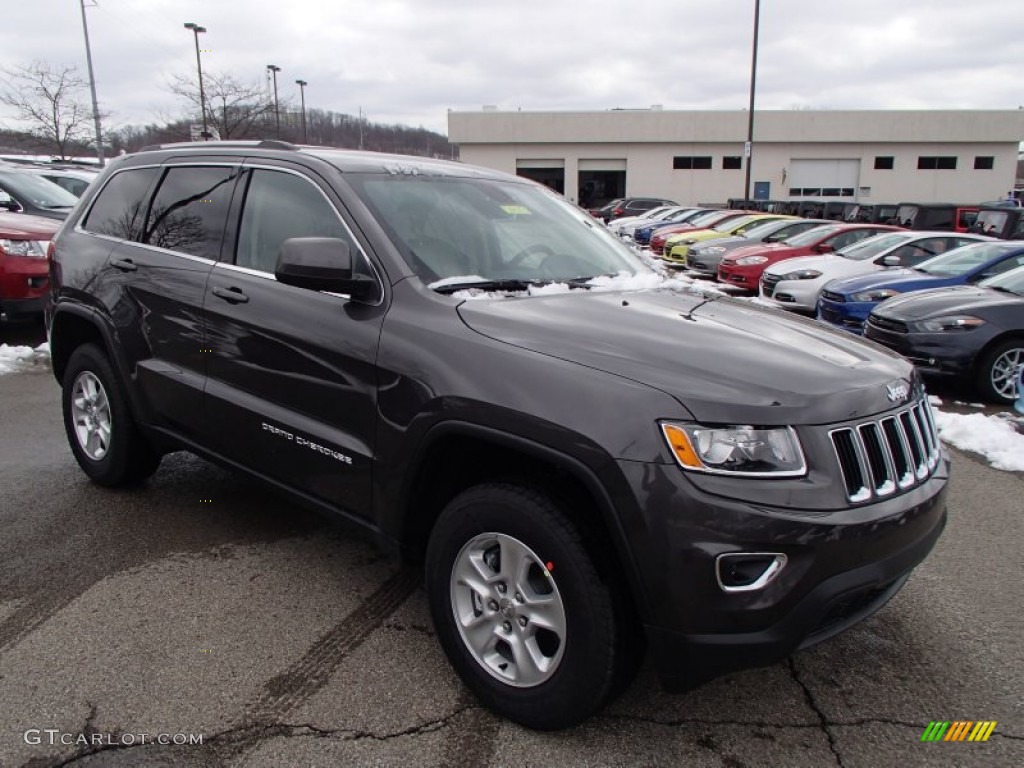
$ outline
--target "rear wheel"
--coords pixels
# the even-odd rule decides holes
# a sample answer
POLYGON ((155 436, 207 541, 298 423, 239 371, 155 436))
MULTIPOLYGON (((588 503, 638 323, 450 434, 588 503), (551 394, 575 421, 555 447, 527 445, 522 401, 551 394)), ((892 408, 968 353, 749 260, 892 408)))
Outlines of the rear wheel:
POLYGON ((554 501, 543 493, 513 485, 496 484, 473 487, 451 500, 436 523, 429 542, 426 569, 431 614, 442 646, 464 683, 493 711, 529 727, 547 730, 567 727, 593 714, 620 686, 622 670, 634 668, 623 657, 624 618, 610 590, 602 581, 580 533, 554 501))
POLYGON ((1013 403, 1017 397, 1017 384, 1020 368, 1024 363, 1024 339, 1013 339, 995 346, 984 355, 978 367, 976 375, 976 385, 982 397, 991 402, 1003 404, 1013 403))
POLYGON ((141 434, 134 421, 122 386, 103 351, 94 344, 86 344, 73 351, 63 377, 62 407, 65 427, 70 446, 79 465, 90 478, 101 485, 116 486, 136 483, 151 475, 159 464, 160 458, 141 434))

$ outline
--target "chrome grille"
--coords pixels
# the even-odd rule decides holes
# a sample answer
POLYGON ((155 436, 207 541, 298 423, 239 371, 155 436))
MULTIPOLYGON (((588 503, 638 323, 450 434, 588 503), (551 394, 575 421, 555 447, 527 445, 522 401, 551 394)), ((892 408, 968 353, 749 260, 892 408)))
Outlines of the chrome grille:
POLYGON ((781 281, 781 276, 775 275, 763 274, 761 278, 761 286, 766 297, 771 298, 773 295, 777 283, 781 281))
POLYGON ((820 293, 821 298, 836 303, 845 303, 845 296, 842 294, 826 290, 823 289, 820 293))
POLYGON ((847 496, 851 502, 858 503, 886 497, 915 486, 926 480, 939 462, 940 444, 931 408, 926 399, 923 399, 894 414, 848 427, 831 430, 830 435, 842 474, 847 496))
POLYGON ((909 333, 907 324, 901 321, 888 319, 872 313, 869 318, 869 323, 881 329, 903 334, 909 333))

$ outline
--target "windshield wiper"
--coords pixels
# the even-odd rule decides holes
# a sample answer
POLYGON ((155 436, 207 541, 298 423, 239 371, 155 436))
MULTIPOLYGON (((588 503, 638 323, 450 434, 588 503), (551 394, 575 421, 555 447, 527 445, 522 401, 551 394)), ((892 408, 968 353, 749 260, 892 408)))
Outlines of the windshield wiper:
POLYGON ((550 284, 552 280, 526 279, 479 279, 462 282, 454 282, 432 288, 437 292, 448 294, 467 289, 476 289, 488 291, 525 291, 532 287, 544 286, 550 284))
POLYGON ((993 290, 1014 295, 1022 295, 1013 290, 1002 286, 993 285, 989 285, 985 286, 993 290))

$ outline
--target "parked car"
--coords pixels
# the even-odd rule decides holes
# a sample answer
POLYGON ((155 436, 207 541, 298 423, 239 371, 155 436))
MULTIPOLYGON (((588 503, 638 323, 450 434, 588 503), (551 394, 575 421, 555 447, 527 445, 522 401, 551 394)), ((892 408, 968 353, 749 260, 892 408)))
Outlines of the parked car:
POLYGON ((28 214, 0 212, 0 310, 10 319, 33 316, 42 317, 45 299, 49 284, 49 266, 47 260, 48 247, 60 224, 55 220, 28 214))
POLYGON ((670 238, 666 243, 662 257, 668 263, 681 266, 686 266, 688 253, 693 245, 713 240, 734 236, 741 236, 760 223, 777 221, 784 218, 791 219, 794 217, 784 217, 774 214, 757 213, 724 220, 706 229, 683 233, 678 238, 670 238))
POLYGON ((81 196, 90 183, 96 178, 97 173, 90 171, 45 167, 28 166, 21 168, 22 172, 33 174, 48 180, 66 190, 77 198, 81 196))
POLYGON ((1024 239, 1024 208, 1008 205, 992 206, 984 205, 980 209, 971 231, 1003 239, 1024 239))
POLYGON ((0 208, 12 212, 21 212, 59 220, 65 219, 77 201, 76 197, 52 182, 19 168, 0 168, 0 208))
POLYGON ((935 288, 974 283, 1024 265, 1024 241, 1012 242, 998 241, 968 244, 932 258, 908 269, 890 269, 834 280, 825 284, 819 294, 817 309, 818 319, 842 329, 861 334, 868 315, 880 302, 898 295, 935 288))
POLYGON ((781 242, 813 228, 832 223, 824 220, 793 218, 785 218, 762 222, 746 231, 743 235, 731 236, 693 245, 686 257, 686 269, 701 275, 713 277, 717 276, 718 268, 724 256, 738 248, 763 243, 781 242))
POLYGON ((972 385, 985 400, 1008 406, 1016 399, 1016 378, 1024 361, 1024 268, 1017 268, 971 286, 958 286, 925 291, 888 299, 873 310, 865 327, 865 336, 901 354, 916 365, 925 375, 952 377, 963 383, 972 385))
POLYGON ((630 289, 659 275, 586 213, 531 180, 442 160, 306 147, 274 142, 208 142, 152 148, 115 160, 89 189, 56 237, 52 265, 51 357, 71 453, 85 474, 103 487, 136 484, 157 470, 162 453, 186 449, 240 470, 288 497, 348 523, 422 565, 434 630, 453 667, 481 704, 530 728, 553 729, 579 722, 626 687, 646 648, 667 687, 690 686, 741 667, 775 663, 871 615, 897 593, 944 529, 948 465, 921 382, 908 362, 861 340, 717 294, 630 289), (916 422, 912 446, 885 428, 890 419, 916 422), (856 460, 868 445, 886 460, 867 467, 856 460))
POLYGON ((696 209, 681 209, 675 213, 669 215, 662 219, 649 224, 639 225, 634 228, 633 239, 637 245, 649 247, 652 236, 659 228, 675 224, 688 223, 708 214, 717 212, 717 209, 700 208, 696 209))
POLYGON ((639 215, 653 208, 669 205, 679 205, 673 201, 660 198, 628 197, 615 200, 593 212, 595 216, 607 223, 618 218, 639 215))
POLYGON ((920 230, 966 232, 971 231, 979 210, 978 206, 967 206, 948 203, 899 203, 894 223, 907 229, 920 230))
POLYGON ((878 235, 870 240, 863 240, 832 253, 789 259, 766 268, 760 280, 760 298, 786 308, 806 313, 815 313, 819 293, 826 283, 834 279, 864 274, 892 267, 915 266, 937 255, 986 238, 978 235, 943 232, 903 232, 878 235))
POLYGON ((631 238, 636 227, 662 220, 667 216, 673 213, 696 210, 696 208, 679 206, 659 206, 639 215, 619 218, 608 223, 609 230, 620 237, 631 238))
POLYGON ((718 268, 718 281, 751 291, 757 291, 760 278, 765 269, 777 262, 811 254, 825 254, 840 249, 884 231, 894 231, 896 227, 883 225, 834 223, 830 225, 816 227, 781 242, 765 244, 756 244, 736 249, 724 256, 718 268))
POLYGON ((652 253, 659 256, 663 256, 670 242, 673 246, 682 240, 682 235, 700 230, 704 230, 716 225, 741 218, 750 215, 750 211, 722 210, 715 210, 703 216, 676 224, 657 228, 652 234, 649 246, 652 253))

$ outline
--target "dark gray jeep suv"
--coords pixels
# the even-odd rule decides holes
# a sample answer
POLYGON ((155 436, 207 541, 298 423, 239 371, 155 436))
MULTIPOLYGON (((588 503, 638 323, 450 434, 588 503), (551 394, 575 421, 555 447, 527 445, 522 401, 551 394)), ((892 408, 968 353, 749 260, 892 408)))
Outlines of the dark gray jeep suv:
POLYGON ((933 546, 944 525, 948 466, 925 395, 910 363, 842 332, 722 296, 677 291, 588 215, 530 180, 445 161, 294 146, 269 142, 161 146, 119 159, 91 186, 54 241, 49 319, 54 373, 63 386, 64 421, 72 452, 88 477, 109 487, 139 482, 155 471, 163 453, 184 449, 238 469, 314 508, 347 520, 423 564, 430 606, 441 644, 461 678, 489 708, 530 727, 558 729, 588 716, 624 687, 647 649, 667 687, 689 686, 738 668, 768 664, 841 631, 887 603, 933 546))

